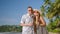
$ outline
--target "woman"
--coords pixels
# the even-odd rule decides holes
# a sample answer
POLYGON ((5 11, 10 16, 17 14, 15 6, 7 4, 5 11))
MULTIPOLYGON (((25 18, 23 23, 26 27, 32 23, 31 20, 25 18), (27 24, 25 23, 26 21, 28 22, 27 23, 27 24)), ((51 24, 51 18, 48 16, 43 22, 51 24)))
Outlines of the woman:
POLYGON ((34 20, 34 33, 37 34, 48 34, 48 33, 45 27, 46 25, 45 21, 41 15, 41 11, 40 13, 37 9, 34 9, 34 17, 35 15, 34 20), (36 30, 36 28, 37 28, 37 29, 36 30))

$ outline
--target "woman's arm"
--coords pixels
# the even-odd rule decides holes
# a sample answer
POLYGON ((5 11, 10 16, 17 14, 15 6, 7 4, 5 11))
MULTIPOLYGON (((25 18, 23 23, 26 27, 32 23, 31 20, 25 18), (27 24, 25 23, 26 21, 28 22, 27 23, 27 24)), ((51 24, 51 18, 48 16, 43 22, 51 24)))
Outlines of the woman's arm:
POLYGON ((40 23, 41 26, 46 26, 46 23, 42 16, 40 16, 41 25, 40 23))

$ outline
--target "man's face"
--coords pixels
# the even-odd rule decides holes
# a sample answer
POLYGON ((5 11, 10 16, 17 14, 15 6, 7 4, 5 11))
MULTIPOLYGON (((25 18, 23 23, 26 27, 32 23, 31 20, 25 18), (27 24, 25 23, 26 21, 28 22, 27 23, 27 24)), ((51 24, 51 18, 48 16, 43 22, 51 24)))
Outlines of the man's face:
POLYGON ((31 12, 33 12, 31 8, 28 8, 28 13, 31 14, 33 13, 31 12))

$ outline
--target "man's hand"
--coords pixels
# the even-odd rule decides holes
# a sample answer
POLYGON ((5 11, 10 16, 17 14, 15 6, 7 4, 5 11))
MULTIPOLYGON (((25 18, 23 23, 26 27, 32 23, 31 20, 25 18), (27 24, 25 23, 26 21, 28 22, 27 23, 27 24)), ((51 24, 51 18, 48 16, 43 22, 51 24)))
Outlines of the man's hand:
POLYGON ((34 26, 33 25, 32 23, 30 23, 26 25, 30 26, 34 26))

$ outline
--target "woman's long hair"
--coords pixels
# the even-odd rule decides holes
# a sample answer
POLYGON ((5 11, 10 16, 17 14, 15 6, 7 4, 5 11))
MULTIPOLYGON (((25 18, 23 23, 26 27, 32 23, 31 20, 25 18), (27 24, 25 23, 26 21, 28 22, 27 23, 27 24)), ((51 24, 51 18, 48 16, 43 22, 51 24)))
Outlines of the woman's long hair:
MULTIPOLYGON (((34 18, 34 30, 35 34, 37 34, 37 29, 36 26, 37 28, 36 23, 36 15, 34 18)), ((33 10, 34 12, 37 11, 38 15, 39 13, 38 19, 40 19, 41 12, 40 14, 39 10, 35 9, 33 10)))
POLYGON ((36 12, 36 10, 39 15, 39 17, 38 17, 39 19, 42 14, 41 10, 35 9, 32 11, 36 12))

